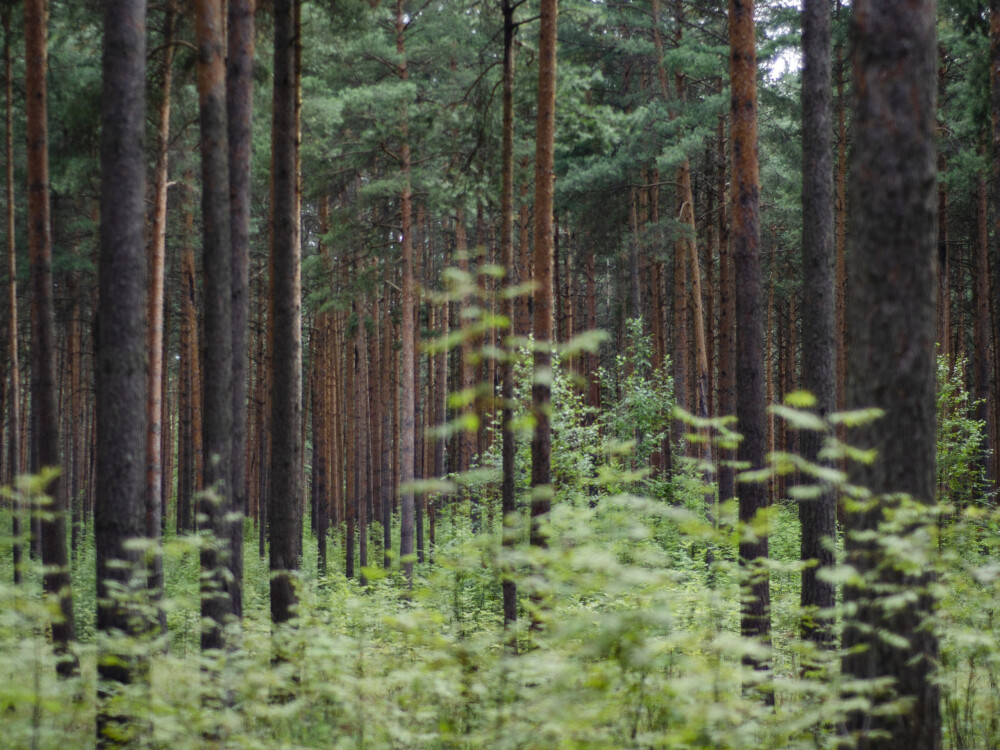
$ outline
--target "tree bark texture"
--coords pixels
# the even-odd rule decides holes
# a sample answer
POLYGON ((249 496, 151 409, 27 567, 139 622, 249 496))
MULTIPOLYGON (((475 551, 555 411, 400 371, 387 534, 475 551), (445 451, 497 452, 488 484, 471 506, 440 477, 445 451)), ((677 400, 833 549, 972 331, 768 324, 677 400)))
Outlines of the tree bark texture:
MULTIPOLYGON (((8 418, 8 478, 13 483, 20 471, 22 450, 20 396, 21 396, 18 333, 16 232, 14 190, 13 105, 13 83, 10 22, 12 9, 7 5, 3 10, 5 89, 5 163, 7 271, 8 311, 8 365, 10 372, 8 418)), ((12 552, 13 580, 16 585, 21 582, 22 547, 20 542, 21 532, 21 510, 19 501, 15 497, 12 508, 12 552)))
MULTIPOLYGON (((906 575, 894 566, 877 543, 855 534, 875 531, 892 493, 906 493, 919 502, 935 501, 935 261, 937 225, 935 88, 936 84, 935 0, 924 0, 906 5, 860 0, 854 5, 851 27, 854 86, 851 181, 850 320, 848 408, 879 407, 885 414, 851 434, 852 445, 879 451, 872 464, 851 466, 851 482, 872 490, 874 505, 848 514, 847 562, 862 574, 872 572, 879 587, 890 587, 889 599, 901 589, 916 595, 900 606, 880 596, 878 590, 847 586, 844 598, 858 607, 856 619, 845 624, 843 670, 858 679, 893 678, 892 698, 906 697, 913 701, 903 713, 886 716, 858 712, 849 724, 861 748, 941 748, 940 690, 931 678, 938 651, 936 638, 925 622, 933 607, 930 573, 906 575), (894 642, 878 635, 882 629, 897 637, 894 642)), ((877 696, 876 707, 890 696, 877 696)))
POLYGON ((254 41, 255 31, 254 17, 256 0, 228 0, 226 86, 231 248, 232 376, 232 433, 231 490, 228 507, 234 519, 230 524, 228 567, 232 582, 229 590, 232 615, 242 618, 243 516, 247 511, 247 483, 246 479, 247 431, 249 280, 249 233, 251 210, 251 175, 254 41))
MULTIPOLYGON (((412 582, 415 521, 414 496, 412 485, 414 474, 414 431, 415 409, 413 388, 415 355, 413 335, 414 329, 414 282, 412 228, 412 197, 410 183, 410 167, 411 155, 406 117, 404 112, 401 136, 400 162, 403 184, 400 200, 402 234, 401 241, 402 266, 401 319, 400 415, 399 419, 400 443, 399 471, 400 531, 400 559, 406 578, 412 582)), ((404 81, 408 78, 407 63, 405 54, 406 8, 405 0, 396 0, 396 44, 400 60, 397 71, 398 78, 404 81)))
MULTIPOLYGON (((28 233, 31 288, 31 336, 32 472, 37 473, 44 468, 61 468, 59 417, 57 405, 55 310, 52 271, 51 221, 49 179, 46 73, 47 69, 47 0, 27 0, 24 4, 26 127, 27 139, 28 233)), ((52 639, 57 653, 59 674, 66 676, 76 671, 76 661, 68 646, 76 638, 66 543, 66 503, 64 482, 56 476, 45 489, 48 497, 39 524, 42 562, 44 566, 43 590, 58 603, 59 616, 51 625, 52 639)))
POLYGON ((277 624, 290 620, 297 600, 292 579, 298 568, 298 541, 302 503, 301 444, 302 397, 301 374, 301 283, 300 252, 297 242, 295 130, 295 73, 294 4, 299 0, 275 0, 274 70, 272 142, 273 240, 271 255, 271 374, 269 526, 270 530, 270 592, 272 621, 277 624))
MULTIPOLYGON (((145 501, 146 537, 159 544, 164 510, 162 448, 163 416, 164 344, 164 301, 166 242, 167 202, 173 51, 173 38, 175 11, 172 4, 168 4, 164 20, 164 43, 162 64, 161 97, 157 113, 157 158, 154 177, 152 236, 149 246, 149 286, 146 311, 148 361, 146 398, 147 420, 146 445, 146 490, 145 501)), ((150 595, 159 601, 163 586, 162 556, 156 552, 151 562, 149 577, 150 595)), ((160 626, 166 627, 166 618, 162 612, 160 626)))
MULTIPOLYGON (((726 179, 728 165, 725 131, 725 115, 719 115, 716 134, 716 159, 719 171, 716 189, 718 199, 719 269, 719 329, 718 384, 718 414, 722 416, 733 416, 736 408, 735 323, 736 317, 734 268, 728 221, 726 179)), ((719 450, 720 466, 718 476, 719 499, 724 502, 735 497, 735 472, 731 462, 735 453, 731 448, 723 447, 719 450)))
MULTIPOLYGON (((822 417, 836 410, 836 310, 834 266, 831 74, 830 52, 831 16, 827 0, 805 0, 803 7, 803 77, 802 90, 803 124, 802 198, 803 214, 802 261, 803 297, 806 301, 802 317, 802 386, 816 397, 815 411, 822 417)), ((836 535, 836 501, 832 488, 824 487, 820 496, 799 502, 801 560, 816 560, 818 565, 805 567, 802 572, 801 604, 807 615, 801 627, 805 636, 829 643, 828 617, 816 615, 835 606, 834 585, 817 577, 817 570, 831 567, 835 561, 831 541, 836 535)), ((804 431, 801 436, 803 456, 807 461, 817 462, 824 435, 818 432, 804 431)))
MULTIPOLYGON (((742 436, 737 453, 738 459, 754 470, 763 469, 766 444, 765 386, 762 295, 760 260, 760 227, 756 76, 757 72, 753 10, 753 0, 729 0, 732 166, 732 246, 735 276, 736 350, 737 389, 736 394, 737 427, 742 436)), ((768 539, 763 536, 753 541, 740 541, 739 550, 741 564, 751 570, 750 595, 742 604, 741 631, 744 636, 768 640, 770 631, 770 598, 769 581, 765 570, 756 568, 755 561, 768 558, 768 539)), ((768 505, 767 484, 763 482, 742 482, 737 485, 740 522, 749 523, 768 505)))
POLYGON ((533 326, 535 349, 534 354, 532 392, 532 412, 535 422, 531 448, 531 517, 530 540, 532 545, 547 546, 547 539, 541 525, 550 512, 553 491, 551 473, 551 348, 553 336, 552 300, 553 216, 555 102, 556 92, 557 0, 542 0, 540 10, 537 117, 535 148, 534 265, 533 326))
MULTIPOLYGON (((502 114, 501 234, 500 263, 504 270, 503 288, 506 293, 515 285, 513 236, 514 224, 513 186, 514 172, 514 126, 513 93, 515 68, 514 49, 514 15, 515 9, 510 0, 503 0, 502 8, 504 23, 502 114)), ((514 301, 508 292, 502 296, 500 313, 511 325, 505 334, 500 365, 501 397, 501 447, 502 479, 501 483, 502 545, 511 549, 515 541, 515 533, 507 528, 516 524, 515 466, 516 448, 513 426, 514 386, 513 359, 517 350, 510 342, 513 336, 514 301)), ((517 595, 516 584, 512 577, 505 575, 502 580, 503 613, 505 626, 517 620, 517 595)))
POLYGON ((203 295, 204 332, 202 425, 206 494, 198 507, 205 526, 214 534, 214 542, 201 550, 203 627, 201 641, 203 649, 221 649, 224 645, 223 629, 233 613, 231 593, 232 581, 227 574, 231 537, 230 504, 233 413, 232 378, 231 245, 224 30, 223 6, 214 0, 198 0, 195 4, 202 173, 203 295))
MULTIPOLYGON (((101 192, 96 380, 97 439, 95 533, 97 556, 97 627, 106 636, 138 633, 140 613, 115 591, 120 587, 126 591, 144 587, 141 551, 126 546, 129 540, 145 537, 145 461, 147 362, 146 315, 147 272, 144 240, 145 194, 145 29, 146 3, 142 0, 111 0, 105 3, 101 147, 101 192)), ((116 691, 116 685, 143 679, 146 668, 140 657, 116 652, 105 645, 98 659, 98 692, 101 703, 97 716, 98 747, 120 746, 111 734, 123 731, 129 719, 109 713, 106 702, 116 691)))

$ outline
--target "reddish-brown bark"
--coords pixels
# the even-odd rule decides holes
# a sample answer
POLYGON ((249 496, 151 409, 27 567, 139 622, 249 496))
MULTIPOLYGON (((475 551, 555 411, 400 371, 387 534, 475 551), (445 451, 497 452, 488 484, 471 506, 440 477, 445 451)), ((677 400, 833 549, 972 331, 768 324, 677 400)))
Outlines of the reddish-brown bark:
MULTIPOLYGON (((174 48, 173 39, 175 13, 173 4, 169 2, 165 13, 161 87, 157 116, 157 156, 154 174, 153 213, 148 259, 149 279, 146 312, 148 357, 146 403, 146 472, 145 505, 146 535, 151 541, 160 542, 165 500, 163 493, 162 437, 163 425, 164 335, 164 282, 165 276, 168 164, 172 83, 172 69, 174 48)), ((163 585, 162 556, 155 554, 148 582, 152 598, 159 600, 163 585)), ((162 627, 166 625, 165 612, 158 618, 162 627)))
MULTIPOLYGON (((756 471, 763 468, 766 442, 765 387, 760 249, 759 177, 757 131, 756 55, 753 10, 753 0, 729 0, 729 11, 732 163, 732 247, 736 284, 735 297, 736 329, 736 369, 738 373, 736 396, 737 427, 742 436, 737 453, 738 459, 756 471)), ((752 574, 749 596, 743 597, 741 631, 744 636, 768 639, 770 631, 770 592, 767 573, 759 570, 752 574)), ((768 505, 767 486, 760 482, 741 482, 737 488, 740 522, 749 523, 768 505)), ((768 557, 768 541, 765 535, 750 541, 741 541, 739 551, 741 564, 752 571, 757 561, 768 557)))

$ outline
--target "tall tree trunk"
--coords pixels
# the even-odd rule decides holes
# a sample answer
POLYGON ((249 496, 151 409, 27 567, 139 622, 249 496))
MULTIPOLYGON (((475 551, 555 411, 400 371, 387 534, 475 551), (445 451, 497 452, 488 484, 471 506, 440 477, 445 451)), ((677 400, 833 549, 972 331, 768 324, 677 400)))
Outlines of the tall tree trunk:
POLYGON ((991 345, 990 302, 989 290, 990 282, 987 206, 987 187, 985 174, 980 174, 977 183, 977 228, 976 259, 973 271, 975 281, 973 286, 974 314, 974 375, 976 407, 975 418, 985 425, 981 450, 981 462, 988 481, 992 484, 994 479, 992 453, 992 444, 994 413, 990 407, 993 394, 992 382, 993 368, 991 345))
POLYGON ((531 448, 531 484, 532 488, 530 541, 533 546, 548 546, 547 536, 542 526, 550 511, 553 490, 551 472, 551 352, 553 328, 552 311, 552 267, 555 105, 556 93, 557 0, 542 0, 540 10, 537 118, 535 149, 534 258, 533 330, 535 343, 532 391, 532 412, 535 422, 531 448))
MULTIPOLYGON (((844 91, 844 74, 845 62, 842 44, 839 40, 835 48, 836 68, 836 91, 835 102, 837 122, 837 154, 835 196, 835 250, 836 362, 836 378, 835 387, 836 409, 841 410, 846 409, 846 382, 848 345, 847 336, 847 315, 846 306, 847 284, 846 258, 847 250, 847 222, 846 181, 848 146, 846 124, 846 99, 844 91)), ((842 6, 841 0, 836 1, 835 19, 839 22, 842 6)))
MULTIPOLYGON (((164 298, 168 173, 168 155, 170 140, 170 123, 175 11, 172 3, 168 3, 165 13, 163 34, 164 42, 162 66, 161 97, 158 109, 157 156, 154 179, 152 230, 149 255, 149 283, 146 313, 148 362, 146 400, 146 483, 145 506, 146 536, 154 545, 160 542, 165 499, 162 493, 162 439, 163 424, 162 383, 164 376, 163 341, 164 298)), ((157 604, 157 618, 159 627, 166 629, 166 614, 158 605, 163 586, 162 557, 158 551, 153 553, 148 583, 151 597, 157 604)))
MULTIPOLYGON (((803 298, 810 302, 804 306, 802 318, 802 386, 815 396, 815 412, 824 417, 836 409, 836 308, 834 271, 832 129, 829 4, 824 0, 805 0, 803 8, 803 82, 802 86, 803 130, 802 195, 803 217, 802 257, 803 298)), ((836 501, 832 487, 824 486, 819 497, 799 502, 801 532, 800 554, 803 561, 815 560, 818 564, 805 566, 802 571, 801 602, 805 615, 802 624, 803 636, 832 645, 828 612, 835 604, 834 584, 817 577, 818 570, 831 567, 835 563, 832 542, 836 532, 836 501)), ((805 431, 801 434, 803 457, 808 461, 817 462, 824 435, 818 432, 805 431)))
POLYGON ((221 4, 213 0, 196 0, 195 8, 198 55, 198 86, 201 136, 204 309, 203 400, 202 426, 206 493, 199 509, 216 541, 201 550, 202 582, 201 608, 203 625, 201 644, 203 650, 220 649, 225 645, 223 629, 232 614, 232 579, 227 575, 232 532, 230 519, 233 406, 232 395, 232 347, 231 238, 227 123, 226 110, 224 23, 221 4))
MULTIPOLYGON (((531 260, 529 234, 530 224, 530 205, 528 199, 531 183, 529 179, 524 179, 520 187, 519 226, 518 261, 519 271, 518 282, 522 284, 529 283, 532 278, 531 260)), ((526 294, 520 294, 515 301, 515 310, 514 331, 517 336, 525 338, 531 334, 531 296, 526 294)), ((526 170, 530 162, 529 157, 522 157, 521 163, 522 169, 526 170)))
MULTIPOLYGON (((938 191, 938 221, 937 270, 937 328, 936 339, 939 345, 939 352, 951 365, 950 304, 951 304, 947 214, 948 198, 947 184, 943 178, 947 170, 947 162, 943 149, 937 155, 937 169, 939 178, 938 191)), ((947 65, 942 58, 938 71, 938 96, 943 105, 947 84, 947 65)), ((940 139, 943 131, 943 116, 940 108, 938 114, 938 134, 940 139)), ((988 215, 984 212, 981 217, 988 234, 988 215)), ((985 139, 980 145, 980 153, 984 152, 986 146, 985 139)), ((984 183, 985 190, 986 175, 981 173, 980 178, 984 183)), ((942 46, 940 54, 943 59, 945 54, 942 46)))
POLYGON ((345 459, 345 509, 346 517, 345 574, 349 580, 355 576, 355 556, 356 520, 358 504, 357 495, 357 468, 358 458, 354 404, 356 391, 356 375, 357 371, 355 345, 353 339, 345 345, 346 359, 344 366, 345 374, 342 405, 343 409, 343 439, 345 459))
POLYGON ((177 533, 194 530, 192 508, 196 485, 196 436, 200 431, 199 413, 195 406, 199 388, 196 375, 198 354, 196 310, 195 265, 192 238, 194 216, 190 200, 190 189, 185 189, 183 247, 181 261, 181 314, 179 376, 178 492, 177 507, 177 533))
MULTIPOLYGON (((703 418, 709 418, 709 379, 707 346, 704 322, 701 286, 701 273, 698 255, 693 192, 689 159, 685 157, 677 169, 676 177, 678 200, 678 215, 683 226, 675 250, 683 248, 690 275, 691 292, 689 299, 685 294, 684 303, 690 302, 690 313, 693 319, 691 330, 694 337, 695 358, 694 365, 695 376, 694 413, 703 418)), ((675 72, 675 87, 679 106, 683 106, 686 100, 686 85, 683 72, 678 68, 675 72)), ((676 38, 679 46, 681 41, 681 29, 683 25, 683 9, 681 0, 675 0, 675 21, 677 28, 676 38)), ((703 447, 710 449, 710 443, 706 442, 703 447)), ((711 461, 710 453, 706 458, 711 461)))
POLYGON ((365 323, 365 311, 362 301, 358 300, 355 304, 355 311, 359 324, 353 341, 354 351, 355 383, 352 399, 354 426, 354 437, 356 444, 356 492, 359 550, 359 563, 361 570, 359 581, 363 586, 367 585, 367 578, 364 571, 368 566, 368 533, 369 505, 368 456, 370 443, 368 425, 369 406, 368 393, 367 355, 368 351, 365 323))
MULTIPOLYGON (((14 191, 13 104, 13 87, 10 21, 12 7, 5 4, 3 11, 5 83, 5 165, 6 187, 6 233, 8 285, 8 350, 10 373, 10 389, 8 455, 9 476, 12 483, 20 472, 22 450, 20 401, 21 395, 18 341, 18 322, 16 252, 16 233, 14 191)), ((15 584, 20 583, 22 578, 21 563, 22 558, 21 535, 21 510, 19 501, 15 498, 12 510, 12 548, 13 580, 15 584)))
MULTIPOLYGON (((418 285, 422 276, 423 244, 421 237, 424 225, 423 206, 417 212, 417 220, 411 230, 417 237, 414 249, 414 315, 413 320, 414 332, 414 362, 412 387, 414 394, 414 480, 418 482, 425 477, 425 468, 423 464, 423 412, 424 406, 421 392, 420 343, 421 334, 420 293, 418 285)), ((418 562, 423 562, 423 518, 421 493, 414 493, 414 515, 415 549, 418 562)))
POLYGON ((270 335, 272 346, 270 435, 271 445, 269 503, 270 540, 270 592, 272 621, 277 625, 291 619, 297 599, 291 582, 298 567, 298 539, 302 504, 301 445, 302 398, 301 375, 301 286, 300 251, 297 243, 295 129, 295 5, 299 0, 275 0, 273 117, 272 132, 273 172, 272 176, 273 224, 270 335))
POLYGON ((852 198, 848 408, 881 408, 885 415, 852 433, 852 444, 878 451, 872 463, 851 465, 851 482, 873 492, 874 503, 849 513, 845 550, 848 564, 878 588, 846 586, 844 599, 858 611, 845 625, 843 671, 858 680, 891 679, 892 695, 876 694, 873 699, 876 709, 888 700, 907 699, 904 711, 855 713, 848 722, 861 748, 941 748, 940 688, 931 675, 938 658, 937 638, 927 622, 933 611, 932 573, 907 574, 885 557, 885 548, 870 539, 893 502, 886 496, 905 492, 918 502, 933 503, 935 495, 935 322, 934 299, 936 238, 935 123, 936 57, 934 0, 923 0, 904 6, 871 0, 856 0, 852 21, 854 91, 853 140, 850 193, 852 198))
MULTIPOLYGON (((989 32, 990 40, 990 89, 992 124, 992 157, 991 190, 993 203, 992 210, 992 258, 995 263, 1000 259, 1000 0, 990 0, 989 8, 990 18, 989 32)), ((1000 304, 993 304, 992 330, 996 336, 1000 330, 1000 304)), ((996 423, 1000 424, 1000 398, 995 398, 993 418, 996 423)), ((995 285, 991 290, 990 298, 995 298, 998 289, 995 285)), ((1000 350, 996 355, 1000 361, 1000 350)))
POLYGON ((327 456, 328 448, 326 388, 325 377, 326 321, 327 313, 319 313, 312 334, 310 377, 311 399, 311 418, 313 453, 312 461, 313 477, 312 487, 314 524, 317 544, 317 563, 318 573, 321 577, 326 574, 327 562, 326 552, 328 491, 328 479, 327 456))
POLYGON ((391 385, 392 359, 392 344, 394 340, 392 319, 389 313, 390 301, 386 292, 386 309, 382 325, 382 339, 381 410, 382 423, 381 428, 380 477, 380 498, 383 529, 383 567, 390 570, 392 557, 392 541, 391 537, 393 488, 391 479, 392 469, 392 405, 393 401, 391 385))
MULTIPOLYGON (((592 243, 588 243, 585 265, 586 285, 586 325, 589 330, 595 330, 597 326, 596 285, 596 261, 594 249, 592 243)), ((592 352, 587 355, 588 386, 587 405, 595 410, 601 407, 600 379, 598 374, 599 360, 597 352, 592 352)))
MULTIPOLYGON (((31 287, 31 400, 33 420, 33 474, 44 468, 60 469, 59 417, 57 407, 56 355, 48 155, 47 100, 47 0, 26 0, 24 4, 26 127, 27 137, 28 229, 31 287)), ((43 588, 47 595, 56 601, 59 612, 51 627, 52 638, 57 654, 59 675, 68 676, 76 672, 77 662, 69 646, 76 635, 66 545, 65 491, 64 482, 56 476, 45 489, 48 497, 40 523, 41 556, 44 567, 43 588)))
POLYGON ((81 471, 83 460, 82 450, 84 423, 84 384, 82 354, 83 327, 82 322, 82 308, 78 280, 76 275, 72 275, 67 286, 72 299, 68 334, 69 358, 69 429, 68 454, 70 458, 67 468, 69 510, 71 525, 71 556, 75 562, 81 537, 82 525, 81 489, 83 482, 83 476, 81 471))
MULTIPOLYGON (((146 3, 142 0, 116 0, 105 3, 101 149, 101 201, 96 380, 97 451, 95 530, 97 557, 97 627, 109 637, 116 632, 136 634, 140 628, 141 612, 117 592, 128 591, 141 571, 142 553, 127 543, 145 535, 145 455, 135 447, 146 445, 146 260, 144 252, 145 133, 145 31, 146 3)), ((104 644, 98 662, 97 746, 122 747, 121 737, 140 731, 110 703, 121 685, 148 678, 148 665, 142 651, 125 653, 104 644)))
POLYGON ((246 460, 247 456, 248 380, 247 366, 249 301, 249 244, 253 92, 254 24, 255 0, 228 0, 226 92, 231 243, 232 371, 232 431, 231 490, 228 507, 232 518, 230 529, 228 567, 232 583, 230 587, 231 611, 236 618, 242 618, 243 517, 247 510, 246 460))
MULTIPOLYGON (((404 111, 401 127, 400 163, 403 185, 400 201, 402 235, 401 242, 402 262, 401 325, 400 412, 399 423, 400 445, 399 471, 400 522, 400 558, 407 580, 412 584, 415 514, 412 484, 414 468, 414 430, 415 408, 413 391, 415 354, 413 337, 414 327, 414 283, 412 225, 412 199, 410 183, 410 163, 411 159, 407 119, 404 111)), ((397 52, 399 56, 397 75, 403 81, 409 79, 405 51, 405 33, 408 22, 405 0, 397 0, 395 28, 397 52)))
MULTIPOLYGON (((764 381, 762 299, 760 255, 759 170, 758 166, 756 64, 753 0, 729 0, 729 21, 731 97, 731 131, 733 155, 732 180, 732 247, 735 277, 738 281, 735 291, 737 388, 736 393, 737 428, 743 436, 737 452, 737 458, 752 470, 763 470, 766 434, 764 381)), ((770 592, 767 571, 759 562, 768 558, 768 541, 765 535, 750 541, 741 541, 739 547, 740 562, 750 575, 750 593, 742 603, 741 629, 742 635, 767 641, 770 634, 770 592)), ((749 524, 768 505, 767 484, 763 482, 742 482, 737 487, 740 523, 749 524)), ((773 693, 768 692, 769 700, 773 700, 773 693)))
MULTIPOLYGON (((689 396, 687 386, 689 344, 688 339, 687 254, 685 235, 682 231, 674 241, 673 306, 672 333, 673 337, 673 366, 674 396, 676 404, 682 408, 690 410, 689 396)), ((665 101, 669 100, 667 71, 664 62, 664 49, 659 24, 660 0, 653 0, 652 10, 654 21, 654 42, 657 54, 657 70, 661 93, 665 101)), ((678 214, 687 229, 687 218, 685 196, 690 197, 690 168, 686 160, 677 168, 676 177, 678 182, 677 201, 678 214)), ((685 429, 681 420, 674 420, 672 430, 673 441, 678 445, 682 439, 685 429)), ((693 222, 693 207, 690 214, 693 222)))
MULTIPOLYGON (((735 289, 732 250, 729 234, 727 190, 727 155, 725 131, 725 114, 720 114, 717 122, 716 139, 716 158, 718 169, 716 189, 718 201, 719 269, 719 346, 718 369, 718 414, 725 416, 735 415, 736 406, 735 327, 735 289)), ((735 451, 729 447, 720 447, 720 465, 718 477, 719 501, 726 501, 735 497, 735 472, 731 464, 735 451)), ((721 92, 722 86, 721 80, 718 85, 721 92)))
MULTIPOLYGON (((171 399, 170 380, 170 341, 171 307, 167 302, 170 298, 169 287, 164 287, 163 335, 161 345, 161 359, 164 364, 162 377, 160 381, 161 393, 161 404, 160 423, 162 427, 160 437, 161 469, 161 484, 159 492, 161 498, 160 531, 160 539, 166 528, 166 520, 168 516, 169 503, 173 493, 173 455, 172 450, 173 442, 172 433, 176 412, 176 399, 171 399)), ((82 403, 79 410, 82 416, 83 410, 82 403)), ((162 571, 162 557, 160 567, 162 571)), ((84 421, 81 415, 80 422, 84 421)), ((161 623, 165 628, 165 623, 161 623)))
MULTIPOLYGON (((514 386, 513 366, 516 347, 510 343, 513 337, 514 301, 508 292, 514 285, 513 229, 514 129, 513 95, 515 64, 513 43, 515 31, 514 16, 515 8, 510 0, 502 0, 504 27, 502 113, 501 234, 500 263, 504 271, 501 315, 510 321, 511 327, 504 339, 500 368, 501 394, 501 455, 502 471, 501 494, 502 524, 502 546, 512 548, 516 539, 511 527, 516 526, 515 464, 516 446, 513 428, 514 386)), ((505 574, 502 580, 503 612, 505 627, 517 620, 517 585, 511 576, 505 574)))

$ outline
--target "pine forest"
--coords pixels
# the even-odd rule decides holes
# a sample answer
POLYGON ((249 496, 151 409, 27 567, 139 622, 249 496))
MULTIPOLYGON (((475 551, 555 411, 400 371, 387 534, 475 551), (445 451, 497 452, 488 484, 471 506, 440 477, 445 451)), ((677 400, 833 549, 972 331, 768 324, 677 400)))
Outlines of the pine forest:
POLYGON ((991 750, 1000 742, 1000 0, 0 0, 5 118, 0 336, 0 748, 518 749, 599 748, 991 750))

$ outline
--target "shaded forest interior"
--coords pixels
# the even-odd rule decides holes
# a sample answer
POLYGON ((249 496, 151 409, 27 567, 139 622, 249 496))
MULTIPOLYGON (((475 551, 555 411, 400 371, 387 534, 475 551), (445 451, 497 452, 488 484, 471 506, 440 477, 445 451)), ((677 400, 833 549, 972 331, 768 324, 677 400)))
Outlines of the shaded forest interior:
POLYGON ((903 11, 876 0, 628 0, 478 0, 462 4, 400 0, 6 0, 0 4, 4 46, 6 210, 0 406, 0 612, 0 709, 10 711, 10 747, 72 747, 95 738, 99 746, 744 747, 747 727, 760 747, 1000 747, 1000 579, 996 574, 1000 421, 1000 1, 920 0, 903 11))

